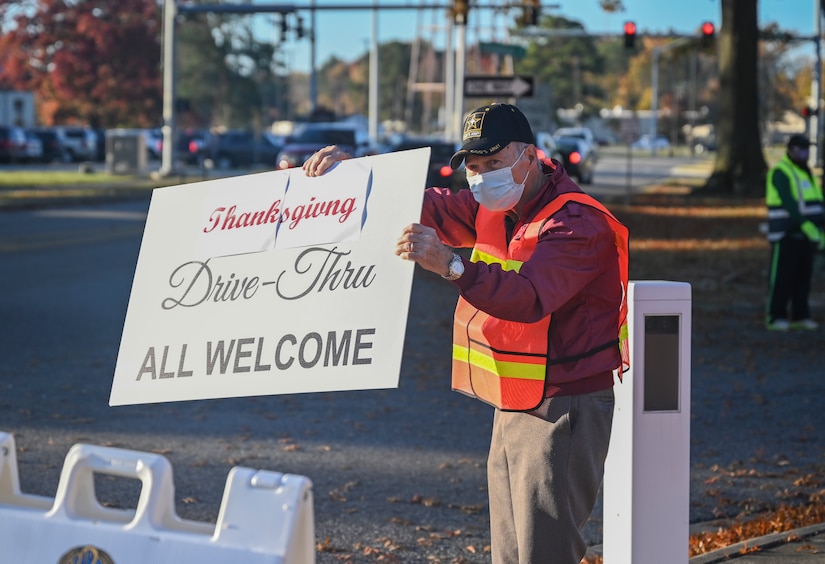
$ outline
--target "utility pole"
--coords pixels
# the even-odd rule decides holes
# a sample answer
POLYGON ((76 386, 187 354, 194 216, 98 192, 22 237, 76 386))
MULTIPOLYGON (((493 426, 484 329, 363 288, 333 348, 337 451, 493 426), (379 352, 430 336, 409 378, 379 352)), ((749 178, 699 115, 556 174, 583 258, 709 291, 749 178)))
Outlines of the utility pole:
POLYGON ((825 122, 821 100, 823 93, 822 58, 823 17, 825 17, 825 0, 815 0, 815 19, 816 25, 814 38, 815 52, 814 80, 812 80, 811 95, 814 106, 814 111, 810 119, 809 128, 810 141, 815 144, 815 166, 823 166, 823 126, 825 122))
POLYGON ((310 113, 313 113, 317 108, 317 100, 318 96, 317 87, 317 66, 316 61, 317 51, 316 44, 317 40, 316 27, 317 19, 315 5, 315 0, 310 0, 310 19, 311 23, 310 36, 310 75, 309 80, 310 108, 310 113))
POLYGON ((453 106, 447 106, 447 111, 452 114, 448 119, 453 124, 450 128, 452 135, 448 135, 448 139, 460 139, 463 115, 464 97, 464 86, 466 55, 466 34, 469 9, 469 0, 455 0, 451 11, 453 26, 456 32, 453 98, 453 106))
POLYGON ((447 27, 447 32, 445 52, 444 56, 445 60, 445 99, 443 109, 443 122, 445 130, 445 138, 449 140, 456 140, 460 138, 460 134, 455 126, 452 114, 455 107, 455 89, 456 85, 455 74, 455 63, 454 36, 453 32, 455 27, 452 21, 447 27))
POLYGON ((378 125, 379 107, 378 100, 379 96, 378 91, 378 79, 379 75, 378 68, 379 64, 378 45, 378 0, 373 0, 374 7, 372 11, 372 35, 369 68, 369 81, 370 85, 369 89, 368 110, 369 134, 370 138, 374 140, 378 139, 378 125))
POLYGON ((163 43, 162 47, 163 65, 162 131, 162 141, 161 167, 157 174, 162 177, 168 177, 174 173, 175 160, 175 144, 174 140, 176 115, 176 29, 177 7, 175 0, 165 0, 163 7, 163 43))

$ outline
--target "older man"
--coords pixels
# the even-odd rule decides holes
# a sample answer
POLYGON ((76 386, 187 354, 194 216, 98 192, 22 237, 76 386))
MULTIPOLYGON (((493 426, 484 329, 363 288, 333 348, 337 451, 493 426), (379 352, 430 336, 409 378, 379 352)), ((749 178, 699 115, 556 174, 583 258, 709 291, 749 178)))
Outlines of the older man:
MULTIPOLYGON (((454 319, 452 388, 494 406, 495 410, 488 464, 488 481, 493 562, 500 564, 578 564, 587 550, 581 531, 594 506, 603 475, 612 422, 614 373, 626 362, 626 340, 627 230, 600 204, 582 192, 556 160, 540 160, 529 123, 518 107, 495 103, 473 110, 464 121, 463 144, 450 163, 455 170, 464 161, 470 190, 456 192, 434 188, 426 189, 421 222, 406 226, 396 244, 396 254, 446 278, 461 292, 454 319), (473 248, 469 259, 454 252, 453 248, 473 248)), ((334 162, 350 157, 335 146, 320 150, 303 165, 307 175, 322 175, 334 162)))

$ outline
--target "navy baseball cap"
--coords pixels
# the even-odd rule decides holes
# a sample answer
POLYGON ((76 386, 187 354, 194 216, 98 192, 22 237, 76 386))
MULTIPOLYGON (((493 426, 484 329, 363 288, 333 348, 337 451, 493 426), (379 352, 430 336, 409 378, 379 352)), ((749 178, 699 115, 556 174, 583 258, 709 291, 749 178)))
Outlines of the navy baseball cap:
POLYGON ((516 106, 500 103, 495 103, 477 108, 471 112, 465 117, 462 137, 462 145, 460 150, 453 155, 450 161, 450 166, 454 169, 458 168, 467 154, 486 156, 497 153, 511 142, 518 141, 534 145, 535 140, 530 126, 525 116, 516 106))
POLYGON ((789 139, 787 145, 788 148, 795 147, 803 148, 807 148, 812 144, 810 140, 805 136, 801 134, 793 134, 789 139))

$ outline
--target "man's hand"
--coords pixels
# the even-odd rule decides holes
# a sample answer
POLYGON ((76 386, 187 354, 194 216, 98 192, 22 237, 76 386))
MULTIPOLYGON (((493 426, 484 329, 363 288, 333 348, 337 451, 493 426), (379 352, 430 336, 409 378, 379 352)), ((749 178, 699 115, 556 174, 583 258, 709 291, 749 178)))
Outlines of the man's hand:
POLYGON ((448 266, 454 251, 440 241, 434 229, 420 224, 414 223, 404 228, 401 235, 397 241, 395 253, 403 259, 415 261, 423 268, 444 277, 448 272, 448 266))
POLYGON ((337 162, 353 157, 335 145, 332 145, 319 150, 308 159, 304 163, 302 167, 306 175, 312 177, 319 176, 323 174, 333 166, 337 162))

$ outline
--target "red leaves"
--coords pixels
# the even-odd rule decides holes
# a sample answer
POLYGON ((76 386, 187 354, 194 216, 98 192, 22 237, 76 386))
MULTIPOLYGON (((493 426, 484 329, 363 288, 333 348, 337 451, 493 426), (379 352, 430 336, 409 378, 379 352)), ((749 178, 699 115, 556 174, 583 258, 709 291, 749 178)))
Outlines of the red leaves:
POLYGON ((91 2, 67 2, 60 0, 41 0, 35 13, 22 10, 6 17, 14 20, 16 26, 0 39, 0 82, 5 82, 16 88, 35 91, 40 101, 40 121, 45 124, 74 122, 144 126, 155 125, 160 103, 160 10, 152 0, 98 0, 91 2))

